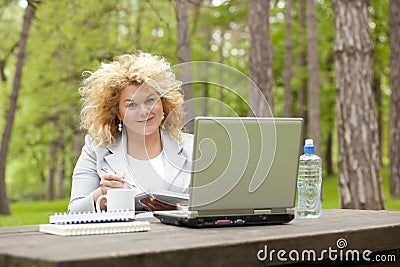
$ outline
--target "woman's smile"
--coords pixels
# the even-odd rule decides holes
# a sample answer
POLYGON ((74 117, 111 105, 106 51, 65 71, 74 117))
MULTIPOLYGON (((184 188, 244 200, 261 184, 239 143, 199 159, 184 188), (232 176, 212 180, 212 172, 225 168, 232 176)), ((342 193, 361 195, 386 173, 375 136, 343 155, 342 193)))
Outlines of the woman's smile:
POLYGON ((147 119, 137 121, 137 122, 147 124, 152 122, 154 118, 154 116, 153 116, 151 117, 150 117, 147 119))

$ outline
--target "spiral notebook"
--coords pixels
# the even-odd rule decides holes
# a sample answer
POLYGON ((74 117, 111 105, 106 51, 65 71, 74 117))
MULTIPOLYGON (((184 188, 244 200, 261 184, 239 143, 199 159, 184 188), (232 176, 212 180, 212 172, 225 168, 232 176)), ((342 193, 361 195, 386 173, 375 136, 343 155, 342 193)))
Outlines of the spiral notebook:
POLYGON ((73 224, 45 224, 39 225, 39 231, 45 233, 63 236, 76 236, 89 235, 110 234, 121 233, 142 232, 150 230, 150 222, 146 221, 134 221, 132 222, 119 222, 97 223, 73 224))
POLYGON ((106 211, 98 212, 89 212, 67 213, 57 213, 49 216, 50 224, 72 224, 89 223, 104 222, 108 222, 129 221, 135 218, 135 210, 122 210, 118 211, 104 212, 106 211))

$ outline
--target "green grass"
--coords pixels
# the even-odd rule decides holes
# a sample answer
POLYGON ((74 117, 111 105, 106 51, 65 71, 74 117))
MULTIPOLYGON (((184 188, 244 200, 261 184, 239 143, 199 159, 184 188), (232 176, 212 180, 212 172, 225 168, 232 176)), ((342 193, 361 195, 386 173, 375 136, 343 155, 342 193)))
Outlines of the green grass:
POLYGON ((322 184, 323 196, 322 205, 323 209, 336 209, 340 208, 340 200, 338 188, 338 181, 337 177, 333 176, 329 176, 331 177, 323 177, 323 186, 322 184))
POLYGON ((14 203, 10 205, 11 212, 11 216, 0 215, 0 226, 5 226, 28 225, 49 223, 49 215, 58 212, 66 212, 68 204, 69 199, 60 199, 62 200, 48 201, 24 202, 18 203, 14 203))
MULTIPOLYGON (((62 200, 48 201, 24 202, 11 204, 11 216, 0 216, 0 226, 6 226, 27 225, 48 223, 50 214, 67 211, 67 208, 69 199, 60 199, 62 200)), ((333 209, 340 208, 340 200, 338 192, 338 180, 337 176, 331 176, 327 177, 323 177, 323 190, 324 198, 322 203, 323 209, 333 209)), ((383 174, 384 182, 385 206, 386 210, 400 210, 400 199, 390 197, 388 186, 387 175, 383 174)))
POLYGON ((383 169, 382 175, 383 177, 384 190, 385 202, 385 209, 390 210, 400 210, 400 198, 394 198, 390 196, 390 190, 388 184, 389 184, 389 180, 388 175, 389 177, 388 171, 387 169, 383 169))
MULTIPOLYGON (((323 209, 335 209, 340 208, 340 200, 339 191, 338 176, 329 176, 327 177, 323 177, 323 194, 324 198, 322 204, 323 209)), ((390 196, 389 188, 388 183, 388 177, 387 172, 383 172, 383 180, 385 204, 385 210, 400 210, 400 198, 394 198, 390 196)))

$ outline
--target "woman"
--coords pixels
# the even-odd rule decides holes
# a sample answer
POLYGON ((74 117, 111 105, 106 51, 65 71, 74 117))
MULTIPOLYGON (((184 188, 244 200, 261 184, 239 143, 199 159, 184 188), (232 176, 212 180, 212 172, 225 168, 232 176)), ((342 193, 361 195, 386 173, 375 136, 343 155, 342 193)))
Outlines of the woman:
MULTIPOLYGON (((181 133, 181 121, 183 117, 183 97, 181 87, 181 82, 177 80, 169 65, 163 58, 140 52, 136 54, 120 56, 118 60, 107 64, 102 63, 99 69, 94 72, 84 72, 89 75, 83 82, 80 93, 84 102, 81 114, 81 121, 83 128, 87 130, 88 134, 73 173, 71 199, 68 208, 69 212, 95 211, 95 204, 98 198, 110 189, 127 187, 127 183, 135 185, 137 192, 150 192, 164 190, 182 193, 187 193, 189 183, 193 136, 181 133), (100 171, 107 169, 106 173, 100 171)), ((164 208, 153 203, 152 210, 164 208)), ((107 208, 103 201, 100 206, 103 211, 107 208)))

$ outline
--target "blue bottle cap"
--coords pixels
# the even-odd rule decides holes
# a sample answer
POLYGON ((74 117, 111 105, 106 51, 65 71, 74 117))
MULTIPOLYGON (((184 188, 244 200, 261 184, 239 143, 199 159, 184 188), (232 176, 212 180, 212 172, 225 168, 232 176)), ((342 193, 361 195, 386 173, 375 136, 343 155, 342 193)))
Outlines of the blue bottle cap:
POLYGON ((311 139, 306 139, 305 142, 304 149, 304 153, 314 153, 315 149, 313 142, 313 140, 311 139))

